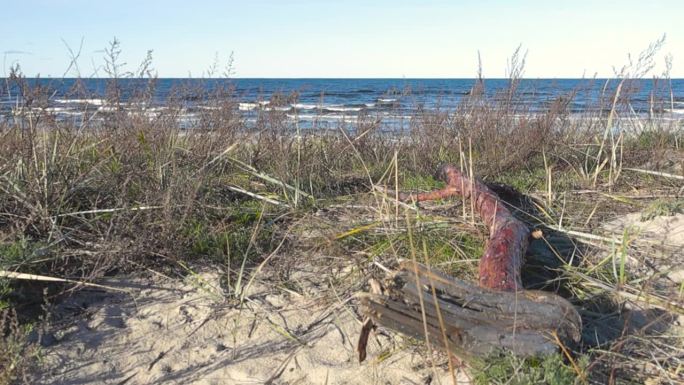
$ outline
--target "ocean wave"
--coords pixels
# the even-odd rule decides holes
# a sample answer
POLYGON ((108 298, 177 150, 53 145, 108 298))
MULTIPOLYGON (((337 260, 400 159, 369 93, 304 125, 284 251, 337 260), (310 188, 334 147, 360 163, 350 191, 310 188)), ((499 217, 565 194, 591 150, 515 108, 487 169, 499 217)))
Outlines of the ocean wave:
POLYGON ((265 107, 264 110, 269 111, 277 111, 284 112, 289 111, 293 108, 290 106, 275 106, 273 107, 265 107))
POLYGON ((354 106, 332 105, 327 105, 323 107, 323 110, 331 112, 358 112, 362 110, 363 109, 362 107, 354 106))
POLYGON ((378 103, 383 104, 395 103, 399 100, 395 98, 378 98, 377 101, 378 103))
MULTIPOLYGON (((329 114, 287 114, 287 117, 291 119, 296 119, 300 121, 335 121, 356 122, 361 118, 357 115, 347 115, 331 113, 329 114)), ((396 122, 407 121, 413 118, 411 115, 397 114, 389 114, 385 113, 375 117, 373 119, 380 121, 392 121, 396 122)))
POLYGON ((106 100, 102 99, 55 99, 54 102, 60 104, 88 104, 92 105, 101 106, 106 104, 106 100))
POLYGON ((353 91, 329 91, 323 92, 322 93, 318 92, 317 91, 316 96, 320 96, 322 94, 326 97, 350 98, 356 97, 357 93, 353 91))
POLYGON ((358 116, 353 116, 334 114, 304 114, 300 115, 288 114, 287 117, 294 120, 296 119, 300 121, 334 121, 355 122, 358 120, 358 116))
POLYGON ((38 116, 42 114, 49 114, 57 116, 78 116, 83 115, 81 111, 66 108, 58 107, 49 107, 45 108, 41 107, 37 107, 29 108, 22 107, 11 110, 11 115, 16 116, 38 116))
POLYGON ((256 102, 243 102, 239 103, 238 108, 241 111, 251 111, 257 109, 262 109, 266 111, 288 111, 293 107, 289 106, 278 106, 270 107, 270 101, 258 101, 256 102))
POLYGON ((49 108, 45 108, 44 111, 50 113, 55 113, 66 112, 70 110, 68 108, 58 107, 47 107, 49 108))
POLYGON ((70 110, 66 110, 62 111, 58 111, 52 112, 54 115, 61 116, 83 116, 83 112, 70 110))
POLYGON ((266 103, 241 102, 243 103, 239 103, 239 110, 244 111, 250 111, 258 109, 266 111, 278 111, 285 112, 293 110, 302 111, 307 111, 318 110, 322 111, 343 113, 346 112, 358 112, 364 109, 373 108, 377 105, 375 103, 353 104, 324 104, 302 103, 294 103, 287 106, 270 106, 266 103))
POLYGON ((238 107, 240 111, 248 111, 256 109, 259 105, 260 104, 254 103, 239 103, 239 105, 238 107))
POLYGON ((291 105, 292 107, 298 110, 312 110, 321 108, 321 106, 320 105, 310 104, 300 103, 296 103, 291 105))
POLYGON ((146 108, 143 110, 150 112, 163 112, 168 110, 169 109, 168 107, 160 106, 158 107, 152 107, 146 108))
POLYGON ((677 114, 677 115, 684 114, 684 108, 676 108, 672 109, 665 109, 664 111, 668 113, 677 114))

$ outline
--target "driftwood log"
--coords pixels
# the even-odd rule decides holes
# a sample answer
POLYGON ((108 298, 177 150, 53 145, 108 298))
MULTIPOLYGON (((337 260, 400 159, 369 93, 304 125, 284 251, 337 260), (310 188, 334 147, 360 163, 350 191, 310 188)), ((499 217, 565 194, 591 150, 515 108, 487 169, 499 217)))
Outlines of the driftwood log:
POLYGON ((514 217, 503 201, 483 183, 466 177, 454 166, 446 165, 441 168, 439 176, 448 183, 444 189, 420 194, 401 194, 400 199, 406 201, 425 201, 457 196, 473 199, 475 209, 489 229, 489 238, 479 265, 479 286, 441 273, 415 261, 401 261, 398 270, 384 290, 374 283, 372 292, 359 294, 361 312, 367 317, 359 341, 359 360, 365 359, 367 339, 371 329, 378 324, 419 339, 428 339, 432 346, 444 349, 462 358, 487 355, 498 350, 507 350, 523 357, 556 352, 560 344, 578 342, 581 331, 581 319, 572 305, 561 297, 549 292, 524 290, 521 279, 521 270, 531 234, 527 226, 514 217))

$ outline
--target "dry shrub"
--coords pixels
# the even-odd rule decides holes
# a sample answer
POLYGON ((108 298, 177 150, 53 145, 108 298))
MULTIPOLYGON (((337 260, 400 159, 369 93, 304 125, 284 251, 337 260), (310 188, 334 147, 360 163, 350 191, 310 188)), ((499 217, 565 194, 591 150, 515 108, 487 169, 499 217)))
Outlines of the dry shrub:
POLYGON ((38 349, 35 345, 28 343, 26 329, 19 324, 15 311, 8 309, 4 309, 0 311, 0 385, 6 385, 18 383, 28 383, 30 369, 33 364, 33 360, 37 357, 38 349))

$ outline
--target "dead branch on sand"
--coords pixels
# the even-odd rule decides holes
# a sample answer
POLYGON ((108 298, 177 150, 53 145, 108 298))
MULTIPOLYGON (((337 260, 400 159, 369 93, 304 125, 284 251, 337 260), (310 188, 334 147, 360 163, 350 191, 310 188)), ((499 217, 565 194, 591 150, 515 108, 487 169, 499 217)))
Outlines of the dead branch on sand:
POLYGON ((397 272, 390 278, 382 292, 376 288, 370 293, 359 294, 361 310, 368 320, 359 341, 359 359, 364 360, 366 343, 372 322, 416 338, 427 340, 460 357, 483 356, 502 348, 522 356, 552 353, 557 351, 559 342, 578 342, 581 334, 581 319, 574 307, 564 298, 548 292, 522 290, 521 270, 531 234, 526 225, 513 216, 496 194, 480 181, 467 178, 455 166, 447 165, 441 168, 439 176, 447 182, 445 189, 419 194, 400 194, 400 201, 423 201, 458 196, 472 199, 475 209, 489 229, 489 238, 479 265, 479 286, 446 275, 414 261, 402 261, 397 272))

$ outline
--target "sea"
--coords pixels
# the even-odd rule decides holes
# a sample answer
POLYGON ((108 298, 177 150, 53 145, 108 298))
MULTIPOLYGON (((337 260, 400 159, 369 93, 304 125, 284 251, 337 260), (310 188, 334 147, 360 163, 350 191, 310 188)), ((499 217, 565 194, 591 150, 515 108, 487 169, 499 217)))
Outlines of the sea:
MULTIPOLYGON (((511 95, 511 79, 285 79, 261 78, 211 79, 155 79, 152 88, 148 79, 117 79, 118 103, 114 107, 111 96, 113 79, 60 79, 43 78, 25 80, 32 90, 40 87, 42 97, 35 97, 28 111, 51 114, 56 120, 81 122, 85 120, 95 121, 116 110, 128 110, 132 113, 143 113, 151 119, 161 116, 167 109, 174 108, 182 110, 176 116, 183 128, 193 128, 202 113, 217 108, 217 101, 231 100, 229 104, 249 123, 255 123, 264 112, 278 112, 305 128, 333 128, 341 123, 353 123, 360 118, 377 120, 390 130, 406 123, 419 112, 456 110, 467 101, 502 105, 504 103, 516 113, 525 114, 543 113, 553 106, 561 105, 568 114, 582 115, 612 109, 613 96, 620 83, 620 79, 519 79, 511 95), (472 98, 479 91, 480 98, 472 98)), ((671 119, 684 119, 684 79, 635 79, 624 83, 620 90, 619 104, 631 114, 647 117, 655 115, 671 119)), ((12 81, 0 78, 0 121, 8 121, 26 115, 27 109, 22 107, 22 90, 12 81)))

